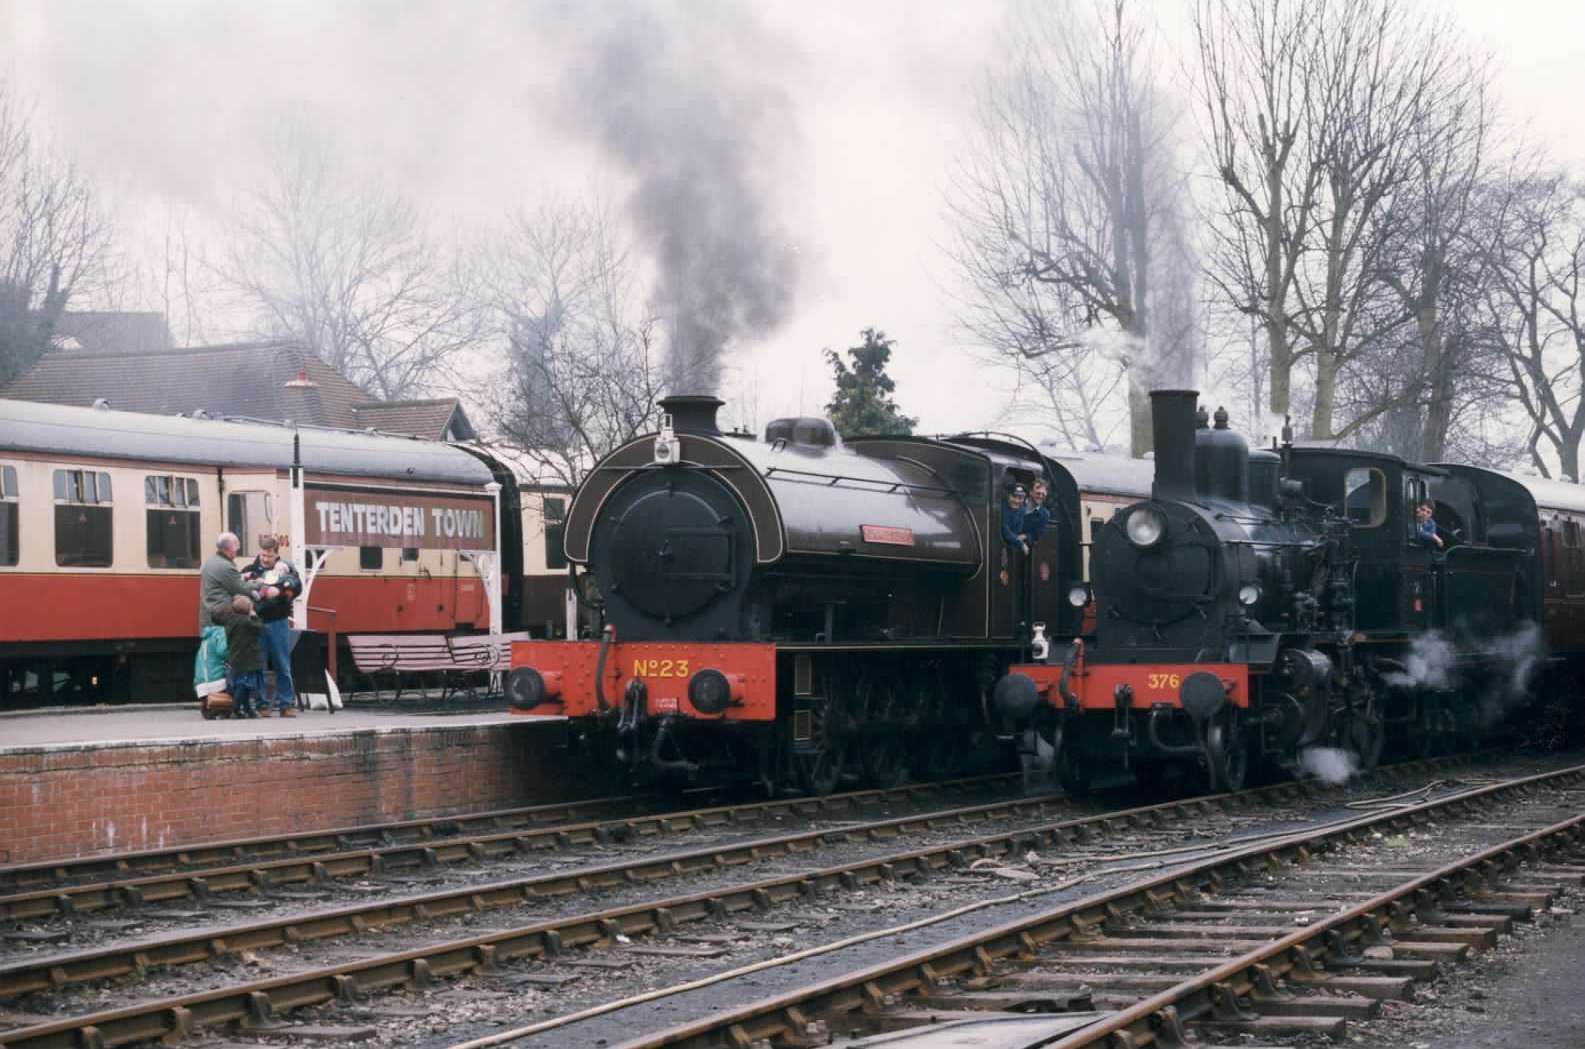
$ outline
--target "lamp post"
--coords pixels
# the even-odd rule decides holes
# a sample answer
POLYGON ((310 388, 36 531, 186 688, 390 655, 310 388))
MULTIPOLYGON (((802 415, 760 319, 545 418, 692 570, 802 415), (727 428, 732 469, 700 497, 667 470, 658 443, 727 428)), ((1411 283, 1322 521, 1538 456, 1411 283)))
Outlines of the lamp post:
MULTIPOLYGON (((483 487, 492 497, 494 522, 493 535, 494 547, 484 568, 482 583, 486 588, 486 597, 489 605, 491 646, 492 651, 499 651, 496 639, 503 633, 501 553, 502 534, 501 509, 502 484, 493 480, 483 487)), ((490 690, 492 694, 500 694, 502 690, 502 674, 497 666, 490 673, 490 690)))

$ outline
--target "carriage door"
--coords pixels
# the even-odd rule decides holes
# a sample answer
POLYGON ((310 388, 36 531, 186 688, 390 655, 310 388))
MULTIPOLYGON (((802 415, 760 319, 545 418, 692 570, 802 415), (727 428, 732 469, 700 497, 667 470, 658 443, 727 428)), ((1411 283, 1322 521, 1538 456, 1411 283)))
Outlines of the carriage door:
POLYGON ((454 621, 456 625, 489 626, 489 616, 483 581, 474 566, 461 555, 453 551, 447 551, 454 564, 454 621))
POLYGON ((1559 567, 1564 589, 1563 618, 1572 638, 1585 624, 1585 533, 1578 518, 1565 517, 1559 522, 1558 533, 1561 543, 1559 567))
POLYGON ((251 489, 228 492, 226 503, 226 530, 236 535, 240 543, 239 559, 246 561, 257 555, 259 548, 258 540, 265 535, 280 538, 274 515, 275 507, 271 493, 263 490, 251 489))

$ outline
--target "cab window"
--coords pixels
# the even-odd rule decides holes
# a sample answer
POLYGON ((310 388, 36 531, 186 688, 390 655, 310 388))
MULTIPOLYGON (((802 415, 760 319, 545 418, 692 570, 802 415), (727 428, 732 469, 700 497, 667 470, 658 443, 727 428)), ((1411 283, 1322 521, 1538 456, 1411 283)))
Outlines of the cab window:
POLYGON ((17 472, 14 466, 0 464, 0 567, 11 567, 19 564, 19 501, 17 472))
POLYGON ((1362 528, 1374 528, 1385 522, 1387 511, 1386 484, 1385 476, 1379 468, 1357 467, 1346 471, 1344 482, 1344 505, 1345 517, 1351 525, 1362 528))
POLYGON ((147 475, 145 479, 145 491, 148 565, 155 568, 196 568, 200 563, 200 521, 198 483, 196 479, 171 475, 147 475))
POLYGON ((108 473, 88 470, 55 470, 53 477, 55 508, 55 551, 57 564, 64 567, 109 567, 113 559, 112 497, 111 480, 108 473))

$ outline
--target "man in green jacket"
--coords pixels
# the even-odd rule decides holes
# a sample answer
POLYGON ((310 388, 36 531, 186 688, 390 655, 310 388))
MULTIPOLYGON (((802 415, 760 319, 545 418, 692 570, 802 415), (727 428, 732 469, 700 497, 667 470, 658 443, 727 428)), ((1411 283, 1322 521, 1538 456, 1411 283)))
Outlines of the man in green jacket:
POLYGON ((254 597, 254 591, 247 586, 233 560, 240 550, 240 541, 234 533, 224 532, 217 537, 214 553, 206 560, 201 569, 198 627, 200 634, 208 626, 220 624, 214 614, 217 608, 229 607, 234 596, 254 597))

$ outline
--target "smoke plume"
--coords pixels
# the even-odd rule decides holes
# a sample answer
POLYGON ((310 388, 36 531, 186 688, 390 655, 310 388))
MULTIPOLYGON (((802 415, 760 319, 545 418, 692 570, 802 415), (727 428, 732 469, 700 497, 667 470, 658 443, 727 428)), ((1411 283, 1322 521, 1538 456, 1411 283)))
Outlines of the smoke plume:
POLYGON ((710 392, 719 389, 722 355, 737 339, 773 331, 788 315, 798 283, 798 255, 774 213, 772 186, 799 140, 790 101, 772 82, 772 53, 747 8, 718 5, 702 8, 596 5, 584 9, 594 34, 571 52, 560 113, 570 130, 589 139, 636 181, 625 203, 636 234, 657 269, 654 305, 669 331, 667 378, 671 392, 710 392))

